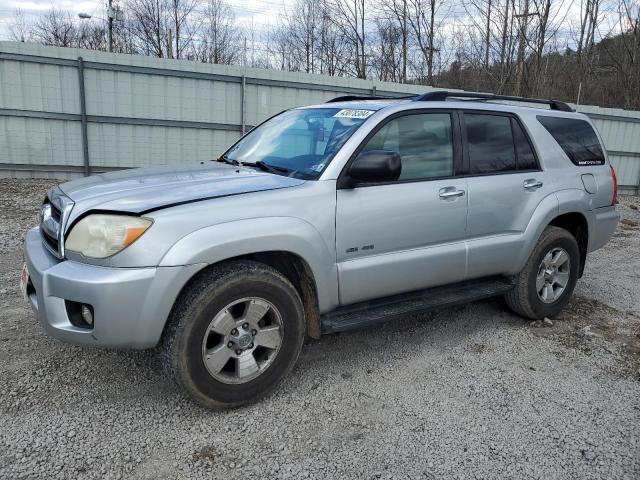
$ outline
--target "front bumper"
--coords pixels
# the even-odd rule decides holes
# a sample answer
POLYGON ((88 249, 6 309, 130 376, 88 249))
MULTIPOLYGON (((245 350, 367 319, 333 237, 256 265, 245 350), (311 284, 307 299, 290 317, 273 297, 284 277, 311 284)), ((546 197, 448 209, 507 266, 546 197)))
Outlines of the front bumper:
POLYGON ((129 268, 110 268, 90 265, 66 260, 60 261, 48 252, 43 245, 38 228, 28 231, 25 241, 25 257, 32 286, 28 292, 28 299, 45 331, 49 336, 74 344, 122 348, 150 348, 157 344, 174 302, 185 283, 204 266, 199 264, 173 267, 129 268), (70 321, 65 304, 65 300, 92 305, 94 314, 93 329, 74 326, 70 321))

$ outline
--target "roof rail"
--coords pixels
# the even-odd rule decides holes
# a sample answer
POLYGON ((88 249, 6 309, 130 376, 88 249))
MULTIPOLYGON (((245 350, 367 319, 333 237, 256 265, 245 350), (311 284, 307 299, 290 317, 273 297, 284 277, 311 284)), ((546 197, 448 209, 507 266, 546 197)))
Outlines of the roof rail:
POLYGON ((449 98, 466 98, 484 101, 491 100, 502 100, 513 101, 537 104, 545 104, 550 106, 550 109, 560 111, 571 112, 575 111, 569 105, 563 102, 555 100, 538 99, 534 99, 522 97, 501 95, 478 93, 462 92, 434 91, 415 96, 413 101, 444 101, 449 98))
POLYGON ((347 96, 341 96, 328 100, 326 103, 344 102, 349 101, 361 100, 365 100, 384 99, 383 97, 363 96, 349 95, 345 95, 347 96))
POLYGON ((392 100, 407 99, 414 98, 416 95, 402 96, 398 97, 378 96, 365 96, 349 95, 345 95, 347 96, 342 96, 331 99, 325 102, 326 103, 344 102, 351 101, 376 100, 392 100))

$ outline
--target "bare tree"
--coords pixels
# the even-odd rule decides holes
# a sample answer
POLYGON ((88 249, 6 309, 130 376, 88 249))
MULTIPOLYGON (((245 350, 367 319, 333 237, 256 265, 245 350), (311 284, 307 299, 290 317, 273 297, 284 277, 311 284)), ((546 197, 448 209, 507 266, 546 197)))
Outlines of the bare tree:
MULTIPOLYGON (((410 35, 409 19, 409 0, 382 0, 380 3, 380 17, 376 23, 380 35, 381 22, 387 23, 392 22, 395 24, 395 28, 400 34, 400 39, 387 39, 386 41, 392 41, 400 45, 388 45, 394 49, 399 47, 402 60, 400 81, 406 83, 407 77, 410 35)), ((390 34, 391 24, 384 30, 390 34)))
POLYGON ((127 4, 127 8, 131 20, 130 27, 132 33, 136 39, 138 44, 138 49, 143 53, 161 58, 167 56, 167 47, 168 27, 167 29, 168 12, 166 0, 129 0, 127 4))
POLYGON ((353 72, 357 78, 367 79, 367 74, 366 48, 367 44, 366 27, 366 8, 367 4, 366 0, 331 0, 331 19, 349 44, 353 53, 353 72))
POLYGON ((200 61, 217 64, 232 64, 239 63, 241 59, 241 40, 239 30, 235 24, 235 16, 230 6, 223 0, 208 0, 201 23, 201 31, 202 39, 197 48, 197 57, 200 61))
POLYGON ((56 8, 51 8, 50 10, 39 17, 36 21, 33 28, 33 35, 39 42, 45 45, 64 47, 73 47, 77 45, 77 30, 74 23, 73 18, 70 13, 56 8))
POLYGON ((404 62, 404 56, 402 36, 402 30, 394 21, 388 18, 378 18, 376 20, 378 44, 374 51, 375 52, 371 61, 371 65, 376 73, 379 80, 386 81, 400 82, 404 80, 404 74, 403 70, 404 62))
POLYGON ((10 21, 8 28, 9 30, 9 37, 12 41, 25 42, 29 42, 33 40, 33 35, 31 23, 27 19, 25 13, 22 9, 18 8, 14 12, 13 17, 10 21))
POLYGON ((617 8, 618 21, 616 27, 622 33, 615 35, 609 34, 606 39, 602 42, 604 49, 616 72, 616 81, 614 87, 614 92, 607 92, 610 94, 618 91, 622 98, 622 106, 626 108, 640 109, 640 97, 638 93, 640 89, 640 0, 618 0, 617 8))
POLYGON ((553 80, 547 71, 548 61, 545 62, 544 58, 548 44, 555 38, 560 28, 566 21, 569 12, 569 8, 562 8, 564 2, 557 2, 554 9, 554 0, 532 0, 536 14, 537 23, 534 24, 533 41, 533 50, 532 73, 530 82, 532 85, 530 92, 535 95, 542 95, 545 90, 546 85, 553 80))
POLYGON ((304 71, 308 73, 314 73, 319 66, 319 62, 321 37, 322 15, 323 3, 315 0, 296 0, 289 14, 285 16, 280 34, 282 41, 288 44, 286 49, 291 57, 288 61, 288 69, 304 71))
POLYGON ((176 59, 180 59, 185 49, 189 47, 193 39, 192 31, 189 28, 189 22, 194 13, 195 8, 199 2, 198 0, 170 0, 169 8, 171 19, 171 32, 175 42, 175 50, 174 51, 176 59))
POLYGON ((106 51, 108 50, 107 39, 107 34, 105 26, 91 22, 83 22, 78 29, 78 36, 77 41, 80 48, 106 51))
POLYGON ((433 85, 434 54, 437 50, 436 39, 437 28, 435 19, 437 11, 443 4, 443 0, 409 0, 410 10, 408 17, 409 23, 414 35, 415 40, 422 54, 423 60, 426 66, 426 81, 428 85, 433 85))
POLYGON ((322 73, 334 76, 339 75, 345 75, 349 67, 349 43, 341 33, 340 29, 336 25, 331 18, 332 10, 328 0, 321 0, 320 26, 319 41, 318 45, 320 58, 320 73, 322 73))
POLYGON ((596 32, 602 20, 602 13, 600 8, 602 0, 581 0, 580 8, 579 31, 576 50, 578 67, 577 75, 574 83, 577 91, 588 88, 591 75, 596 32))

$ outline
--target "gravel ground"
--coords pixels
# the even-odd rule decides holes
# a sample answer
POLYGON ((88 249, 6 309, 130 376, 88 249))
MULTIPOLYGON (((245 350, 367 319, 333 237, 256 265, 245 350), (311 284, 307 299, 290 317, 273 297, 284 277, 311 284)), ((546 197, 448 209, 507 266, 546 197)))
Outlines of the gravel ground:
POLYGON ((507 311, 501 300, 485 301, 402 320, 371 331, 334 335, 306 345, 294 372, 273 397, 247 408, 218 412, 206 411, 187 399, 159 373, 158 363, 152 352, 122 352, 73 347, 45 337, 17 290, 23 233, 32 224, 47 181, 0 181, 0 394, 0 478, 321 478, 407 478, 414 479, 523 478, 636 479, 640 477, 640 232, 639 198, 624 198, 620 209, 625 219, 609 246, 589 256, 585 277, 578 284, 575 299, 553 325, 524 322, 507 311))

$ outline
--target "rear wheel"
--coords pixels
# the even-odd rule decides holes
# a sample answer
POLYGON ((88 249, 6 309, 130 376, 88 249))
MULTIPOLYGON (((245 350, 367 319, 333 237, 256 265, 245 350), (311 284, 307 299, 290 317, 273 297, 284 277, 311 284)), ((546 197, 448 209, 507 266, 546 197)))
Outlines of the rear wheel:
POLYGON ((516 287, 505 295, 506 302, 513 311, 521 316, 533 319, 539 319, 556 315, 568 302, 575 287, 579 273, 580 261, 580 251, 576 240, 570 232, 558 227, 550 226, 545 229, 524 268, 516 278, 516 287))
POLYGON ((178 383, 196 400, 207 407, 230 407, 252 402, 270 393, 293 367, 300 352, 304 336, 304 317, 302 303, 294 286, 280 273, 268 266, 252 261, 228 262, 203 272, 190 284, 175 305, 162 345, 164 363, 178 383))

